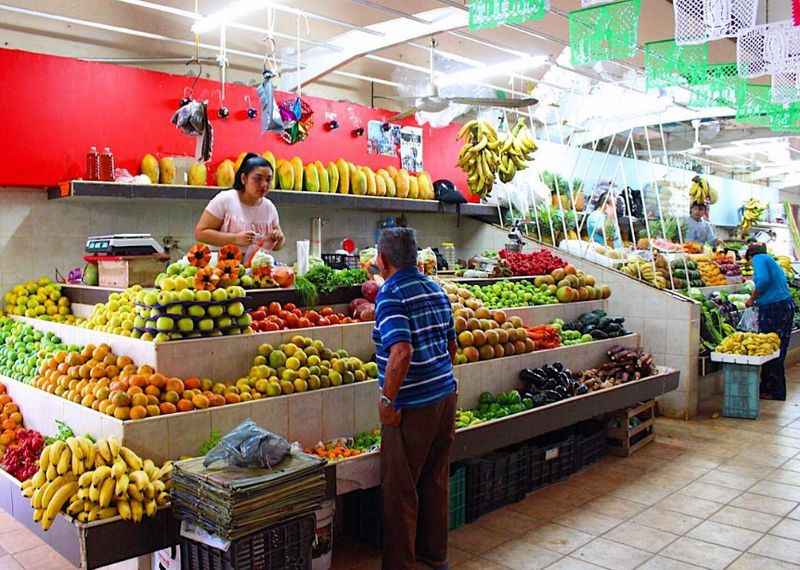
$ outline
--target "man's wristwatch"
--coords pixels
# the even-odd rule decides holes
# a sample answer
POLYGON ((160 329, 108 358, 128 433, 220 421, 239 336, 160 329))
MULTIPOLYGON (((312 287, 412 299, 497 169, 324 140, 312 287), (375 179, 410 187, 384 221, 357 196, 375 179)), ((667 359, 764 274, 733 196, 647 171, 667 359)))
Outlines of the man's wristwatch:
POLYGON ((382 392, 380 398, 380 403, 385 406, 389 407, 393 406, 393 400, 384 394, 382 392))

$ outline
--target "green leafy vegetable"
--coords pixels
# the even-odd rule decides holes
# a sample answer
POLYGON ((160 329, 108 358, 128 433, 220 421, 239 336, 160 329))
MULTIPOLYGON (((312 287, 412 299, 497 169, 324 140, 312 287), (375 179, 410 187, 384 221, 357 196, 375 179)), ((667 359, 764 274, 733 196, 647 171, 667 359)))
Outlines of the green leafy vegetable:
POLYGON ((200 446, 199 451, 199 456, 204 456, 212 449, 217 445, 222 438, 222 435, 216 430, 212 430, 210 437, 200 446))
POLYGON ((294 286, 300 298, 302 305, 308 307, 318 305, 319 294, 316 286, 304 276, 296 277, 294 286))
POLYGON ((45 445, 49 445, 55 441, 59 440, 66 441, 70 437, 74 437, 75 435, 72 429, 65 423, 57 419, 56 418, 55 422, 58 427, 56 434, 54 436, 45 438, 45 445))
POLYGON ((314 285, 319 293, 330 293, 340 288, 350 287, 360 285, 367 280, 367 272, 361 269, 355 269, 335 270, 326 265, 314 265, 303 277, 314 285))

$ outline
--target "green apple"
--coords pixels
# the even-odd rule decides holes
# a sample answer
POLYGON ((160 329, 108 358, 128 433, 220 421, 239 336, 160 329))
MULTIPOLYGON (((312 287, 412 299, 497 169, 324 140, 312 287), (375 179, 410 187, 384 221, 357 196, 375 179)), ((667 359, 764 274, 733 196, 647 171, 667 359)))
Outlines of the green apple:
POLYGON ((173 293, 172 291, 162 290, 158 297, 159 305, 167 305, 173 302, 177 294, 173 293))
POLYGON ((212 292, 205 290, 199 290, 195 292, 195 297, 196 301, 201 302, 210 302, 212 299, 212 292))
POLYGON ((189 318, 183 318, 178 321, 178 328, 180 332, 185 333, 192 332, 194 329, 194 321, 189 318))
POLYGON ((236 285, 232 285, 227 288, 227 294, 229 299, 245 298, 246 293, 242 287, 236 285))
POLYGON ((176 282, 175 278, 171 277, 165 277, 161 282, 161 286, 160 288, 164 291, 172 291, 176 290, 176 282))
POLYGON ((240 302, 236 302, 229 305, 227 309, 228 314, 233 317, 240 317, 244 314, 245 310, 244 305, 240 302))
POLYGON ((229 317, 222 317, 218 319, 217 320, 217 327, 220 329, 226 329, 232 326, 233 322, 231 318, 229 317))
POLYGON ((225 336, 226 335, 238 335, 242 334, 241 328, 233 327, 224 331, 225 336))
POLYGON ((131 338, 141 338, 142 335, 143 334, 136 330, 135 330, 131 332, 131 338))
POLYGON ((161 316, 161 310, 155 307, 150 309, 148 315, 150 319, 155 319, 161 316))
POLYGON ((175 262, 177 263, 172 263, 168 265, 166 273, 170 276, 174 276, 179 274, 182 272, 183 268, 182 264, 175 262))
POLYGON ((156 329, 161 332, 172 331, 175 327, 175 323, 173 319, 169 317, 160 317, 156 322, 156 329))
POLYGON ((205 308, 199 305, 192 305, 188 307, 188 315, 192 317, 201 317, 205 316, 206 312, 205 308))
POLYGON ((220 303, 228 300, 228 296, 225 289, 220 288, 216 289, 212 292, 212 299, 216 302, 220 303))
POLYGON ((241 279, 241 286, 247 289, 255 287, 254 286, 254 280, 252 276, 248 275, 244 275, 241 279))
POLYGON ((169 339, 172 340, 180 340, 184 338, 182 334, 178 332, 173 332, 169 334, 169 339))
POLYGON ((138 316, 134 319, 134 323, 133 323, 135 328, 145 328, 146 321, 143 317, 139 316, 138 316))
POLYGON ((152 341, 153 339, 153 335, 150 333, 143 333, 140 338, 145 341, 152 341))
POLYGON ((186 287, 179 291, 179 300, 182 302, 195 302, 195 295, 194 291, 186 287))
POLYGON ((173 304, 168 306, 165 313, 169 315, 180 316, 184 315, 185 311, 183 306, 179 304, 173 304))
POLYGON ((145 328, 150 329, 155 329, 156 327, 156 321, 154 320, 147 320, 145 324, 145 328))
POLYGON ((216 337, 223 336, 223 333, 219 330, 214 330, 207 336, 216 337))
POLYGON ((179 277, 175 277, 175 287, 176 291, 181 291, 187 289, 189 286, 189 280, 181 276, 177 276, 179 277))
POLYGON ((198 268, 190 265, 184 268, 182 272, 182 276, 188 278, 194 278, 198 271, 198 268))
POLYGON ((163 332, 159 332, 153 339, 153 343, 154 342, 157 344, 171 340, 170 339, 170 335, 163 332))
POLYGON ((190 333, 187 335, 185 335, 185 338, 198 338, 202 337, 202 334, 199 332, 195 332, 197 331, 190 333))
POLYGON ((142 298, 143 303, 150 306, 158 304, 158 293, 152 290, 144 294, 142 298))
POLYGON ((206 308, 206 312, 209 317, 217 318, 223 315, 226 309, 221 305, 212 305, 206 308))
POLYGON ((213 319, 208 318, 200 320, 197 326, 198 330, 205 333, 210 332, 214 329, 214 323, 213 319))
POLYGON ((252 322, 252 317, 248 314, 244 314, 246 315, 243 315, 237 319, 237 323, 239 327, 249 327, 252 322))
POLYGON ((159 288, 161 287, 161 282, 167 277, 167 273, 159 273, 156 277, 154 282, 156 287, 159 288))

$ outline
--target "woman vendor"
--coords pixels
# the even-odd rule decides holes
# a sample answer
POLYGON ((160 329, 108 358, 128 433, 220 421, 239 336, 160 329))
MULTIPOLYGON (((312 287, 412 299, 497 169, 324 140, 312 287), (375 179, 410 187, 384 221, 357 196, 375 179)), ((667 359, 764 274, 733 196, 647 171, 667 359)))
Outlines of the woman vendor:
POLYGON ((606 239, 611 238, 614 249, 622 249, 623 245, 619 232, 619 227, 616 221, 616 201, 612 192, 605 190, 594 201, 594 209, 589 215, 587 219, 587 229, 589 240, 606 246, 606 239), (613 236, 606 236, 606 225, 607 221, 613 222, 613 236))
POLYGON ((766 244, 754 243, 748 247, 745 256, 752 264, 755 289, 746 303, 748 307, 754 304, 758 307, 758 325, 760 333, 775 333, 780 337, 781 345, 779 357, 762 365, 760 393, 762 399, 786 400, 786 386, 784 364, 789 345, 795 307, 787 283, 787 278, 782 268, 767 252, 766 244))
POLYGON ((262 157, 254 153, 248 153, 243 160, 235 176, 233 188, 219 193, 208 203, 195 228, 195 239, 213 246, 221 247, 228 244, 236 244, 244 252, 245 265, 249 263, 255 253, 260 249, 266 251, 279 250, 284 246, 285 238, 279 224, 279 218, 275 205, 265 196, 269 193, 274 173, 271 164, 262 157))

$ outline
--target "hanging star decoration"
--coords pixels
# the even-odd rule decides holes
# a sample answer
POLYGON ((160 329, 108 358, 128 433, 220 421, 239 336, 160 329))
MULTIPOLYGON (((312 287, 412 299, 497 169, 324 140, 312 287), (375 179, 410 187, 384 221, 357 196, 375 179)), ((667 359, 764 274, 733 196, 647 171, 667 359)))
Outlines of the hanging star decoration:
POLYGON ((307 138, 313 125, 313 110, 310 105, 299 97, 285 100, 279 104, 279 108, 284 127, 282 138, 289 144, 294 144, 307 138))

